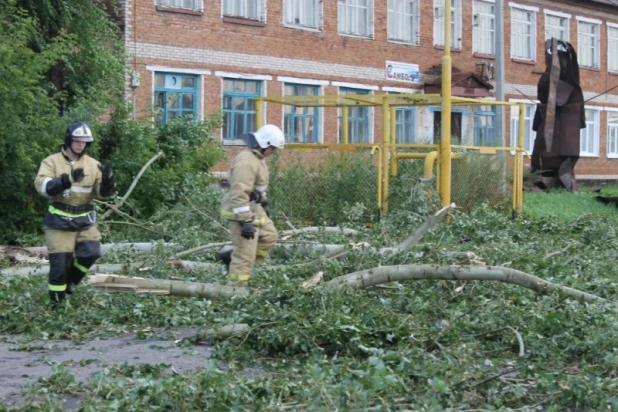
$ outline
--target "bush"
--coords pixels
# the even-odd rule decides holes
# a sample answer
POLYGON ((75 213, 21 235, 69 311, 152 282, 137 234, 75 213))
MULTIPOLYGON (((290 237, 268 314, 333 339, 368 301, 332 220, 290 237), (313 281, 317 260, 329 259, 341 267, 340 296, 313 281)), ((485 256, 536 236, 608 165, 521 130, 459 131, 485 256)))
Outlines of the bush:
POLYGON ((132 208, 132 214, 147 217, 156 212, 161 206, 174 204, 182 191, 204 187, 212 182, 208 171, 224 156, 224 151, 214 135, 214 130, 220 126, 221 119, 219 115, 214 115, 204 121, 196 122, 189 118, 181 118, 164 125, 129 120, 130 108, 121 106, 115 110, 110 121, 97 127, 98 145, 98 159, 111 161, 117 180, 119 194, 125 193, 142 167, 159 152, 163 152, 163 156, 157 159, 143 174, 128 201, 132 208))

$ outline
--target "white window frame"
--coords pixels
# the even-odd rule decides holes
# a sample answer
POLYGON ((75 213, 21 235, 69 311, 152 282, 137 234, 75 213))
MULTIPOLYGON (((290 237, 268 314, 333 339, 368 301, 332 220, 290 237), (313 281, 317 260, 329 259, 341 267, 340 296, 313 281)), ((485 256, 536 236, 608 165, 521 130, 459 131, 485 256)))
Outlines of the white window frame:
POLYGON ((321 31, 323 26, 323 1, 317 0, 284 0, 282 17, 284 26, 303 30, 316 31, 321 31), (312 26, 301 22, 290 21, 290 19, 295 19, 295 15, 302 15, 305 10, 308 3, 314 3, 314 17, 316 24, 312 26))
MULTIPOLYGON (((198 101, 196 102, 197 120, 201 122, 204 118, 204 76, 213 74, 210 70, 196 69, 178 68, 169 66, 157 65, 147 65, 145 69, 151 73, 151 86, 152 106, 154 107, 156 103, 155 100, 155 77, 157 72, 161 72, 185 74, 190 74, 198 76, 198 94, 197 92, 198 101)), ((150 120, 154 121, 156 116, 153 114, 150 120)))
POLYGON ((551 36, 548 35, 548 29, 553 28, 564 32, 565 36, 565 39, 560 39, 569 42, 570 40, 570 24, 571 14, 564 13, 546 9, 544 9, 545 25, 545 39, 549 39, 551 36), (547 16, 560 18, 565 19, 566 23, 566 27, 559 27, 555 26, 549 27, 547 16))
POLYGON ((495 55, 495 15, 480 13, 477 8, 480 3, 493 4, 495 13, 495 0, 473 0, 473 20, 472 18, 473 26, 473 53, 477 53, 487 55, 495 55), (480 40, 482 37, 487 35, 487 33, 491 33, 491 49, 489 52, 480 49, 480 40), (484 19, 492 19, 491 29, 482 28, 481 24, 484 19))
MULTIPOLYGON (((509 99, 509 102, 520 103, 524 103, 526 108, 529 107, 531 108, 529 116, 525 117, 525 119, 529 119, 529 126, 527 131, 529 134, 528 144, 526 146, 526 141, 524 136, 524 150, 530 154, 532 153, 536 137, 536 133, 533 129, 533 122, 536 109, 539 102, 535 101, 534 103, 527 100, 509 99)), ((510 127, 511 147, 517 148, 519 120, 519 104, 514 106, 510 106, 510 127)), ((513 150, 511 154, 515 153, 513 150)))
POLYGON ((578 49, 578 60, 580 67, 596 68, 600 68, 600 38, 602 21, 578 16, 576 18, 578 22, 578 35, 577 39, 578 49), (582 33, 581 29, 585 25, 592 25, 596 26, 596 33, 593 38, 593 47, 596 52, 593 57, 592 65, 584 64, 582 61, 583 52, 582 54, 582 44, 583 44, 581 36, 590 34, 586 33, 582 33))
POLYGON ((236 0, 222 0, 221 5, 222 17, 231 17, 251 20, 258 21, 262 23, 266 23, 266 0, 241 0, 243 4, 244 11, 240 12, 233 10, 230 12, 226 12, 226 5, 230 3, 234 4, 236 0), (257 16, 249 16, 247 11, 249 3, 251 3, 254 2, 257 16))
POLYGON ((387 0, 387 33, 388 41, 392 42, 408 44, 419 45, 420 33, 420 0, 387 0), (397 31, 402 32, 401 27, 407 27, 406 22, 411 21, 412 34, 410 39, 405 39, 405 36, 398 33, 394 34, 395 29, 401 29, 397 31), (405 8, 406 4, 413 4, 412 9, 412 13, 406 13, 405 8), (404 11, 398 10, 396 9, 404 5, 404 11))
POLYGON ((591 123, 586 118, 586 128, 580 130, 580 157, 599 157, 600 127, 600 113, 603 108, 596 106, 585 106, 585 110, 594 113, 594 118, 591 123), (587 137, 593 138, 592 144, 593 146, 591 151, 590 147, 587 137), (592 129, 588 128, 592 124, 592 129))
POLYGON ((538 8, 536 7, 525 6, 520 4, 509 2, 509 5, 511 9, 511 58, 516 59, 532 61, 536 61, 536 28, 538 8), (519 56, 515 55, 515 44, 520 41, 513 31, 515 26, 513 9, 524 12, 529 13, 532 17, 530 22, 521 22, 526 24, 530 24, 530 44, 528 44, 531 53, 529 57, 525 56, 519 56))
POLYGON ((203 0, 155 0, 155 5, 159 6, 166 7, 198 11, 202 12, 204 9, 203 4, 203 0), (194 4, 190 7, 187 7, 188 3, 194 4))
POLYGON ((367 6, 360 6, 357 4, 359 0, 337 0, 338 26, 338 32, 340 35, 364 38, 374 38, 374 0, 367 0, 367 6), (344 30, 348 24, 347 23, 348 14, 357 9, 367 8, 367 19, 366 23, 367 27, 366 29, 367 33, 363 35, 358 28, 359 21, 356 22, 356 29, 352 31, 346 31, 344 30))
MULTIPOLYGON (((462 4, 461 0, 451 0, 453 4, 451 6, 451 12, 452 16, 451 21, 451 47, 455 49, 461 49, 462 45, 462 4)), ((444 37, 444 20, 445 1, 449 0, 433 0, 434 20, 434 46, 445 46, 444 37)))
POLYGON ((606 121, 607 127, 607 135, 606 148, 607 158, 612 159, 618 159, 618 108, 607 108, 606 106, 605 110, 607 113, 607 117, 606 121), (610 151, 612 136, 611 138, 612 130, 614 133, 613 139, 614 141, 614 151, 610 151), (610 115, 616 116, 616 120, 614 122, 610 122, 610 115))
POLYGON ((614 73, 618 73, 618 24, 607 22, 607 39, 608 47, 607 51, 608 59, 608 71, 614 73), (611 36, 613 30, 615 36, 611 36), (612 62, 612 58, 615 60, 612 62))

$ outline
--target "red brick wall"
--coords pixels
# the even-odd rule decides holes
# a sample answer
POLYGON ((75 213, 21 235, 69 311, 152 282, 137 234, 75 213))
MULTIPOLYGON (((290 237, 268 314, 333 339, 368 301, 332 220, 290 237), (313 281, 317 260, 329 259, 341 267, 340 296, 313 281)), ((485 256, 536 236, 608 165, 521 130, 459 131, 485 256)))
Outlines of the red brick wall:
MULTIPOLYGON (((318 32, 294 29, 282 26, 282 0, 267 0, 267 23, 262 27, 222 22, 221 0, 204 1, 204 13, 196 15, 157 10, 153 0, 127 0, 128 18, 127 50, 132 55, 136 43, 145 43, 302 60, 307 60, 307 64, 330 63, 373 68, 383 70, 387 60, 419 64, 421 74, 441 63, 442 50, 433 46, 433 0, 421 0, 420 46, 395 44, 387 41, 386 30, 387 15, 386 0, 375 0, 374 39, 366 39, 337 34, 337 1, 324 1, 322 30, 318 32)), ((267 96, 278 96, 282 94, 282 85, 276 76, 285 76, 380 86, 422 88, 422 84, 411 85, 379 79, 366 79, 325 74, 320 75, 291 71, 285 65, 260 69, 240 67, 235 64, 213 64, 206 62, 173 61, 163 54, 158 58, 141 56, 129 62, 141 75, 141 85, 136 90, 137 112, 142 116, 147 116, 152 105, 152 72, 146 71, 146 65, 158 65, 180 68, 210 70, 211 74, 203 77, 205 115, 221 110, 221 78, 214 75, 215 70, 272 76, 272 80, 265 82, 267 96)), ((543 47, 544 39, 544 8, 570 14, 570 41, 577 50, 577 15, 618 23, 618 8, 585 5, 575 1, 523 0, 516 3, 540 8, 537 14, 537 57, 535 63, 513 62, 510 57, 510 3, 505 0, 504 16, 505 44, 505 78, 509 84, 536 86, 539 76, 545 68, 543 47)), ((474 57, 472 51, 472 0, 462 0, 462 48, 452 51, 452 65, 461 71, 478 71, 477 64, 492 60, 486 56, 474 57)), ((618 76, 607 73, 607 27, 604 23, 601 27, 601 70, 581 69, 581 84, 584 91, 600 93, 618 83, 618 76)), ((601 112, 599 158, 581 159, 576 170, 580 174, 618 175, 618 159, 606 159, 606 112, 601 112)), ((337 109, 326 108, 322 111, 324 142, 335 142, 337 138, 337 109)), ((266 112, 266 121, 279 125, 283 122, 281 106, 269 102, 266 112)), ((374 141, 381 141, 381 109, 373 109, 374 141)), ((322 89, 324 94, 337 94, 338 88, 330 84, 322 89)), ((617 104, 596 100, 588 105, 617 106, 617 104)), ((507 98, 525 99, 519 94, 507 94, 507 98)), ((507 109, 505 126, 508 134, 509 126, 509 114, 507 109)), ((535 91, 528 97, 536 99, 535 91)), ((618 95, 618 88, 610 93, 618 95)), ((230 148, 230 155, 237 150, 230 148)))

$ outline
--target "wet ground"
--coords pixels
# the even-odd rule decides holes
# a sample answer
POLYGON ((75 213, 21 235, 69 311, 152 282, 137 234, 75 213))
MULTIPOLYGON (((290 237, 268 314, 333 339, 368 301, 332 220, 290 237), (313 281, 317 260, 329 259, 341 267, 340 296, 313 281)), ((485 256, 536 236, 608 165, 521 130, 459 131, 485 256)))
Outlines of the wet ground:
MULTIPOLYGON (((211 353, 210 346, 194 345, 187 347, 179 346, 174 342, 185 337, 193 335, 198 331, 191 329, 180 329, 172 331, 162 331, 148 330, 139 334, 146 338, 140 338, 135 334, 113 338, 89 341, 79 345, 70 341, 21 341, 18 336, 0 335, 0 410, 2 402, 9 407, 23 406, 24 394, 30 387, 37 387, 39 378, 51 375, 53 365, 61 364, 79 381, 86 381, 94 374, 114 365, 133 364, 169 365, 165 373, 181 373, 194 370, 204 366, 211 353)), ((65 409, 77 409, 79 399, 66 396, 65 409)))

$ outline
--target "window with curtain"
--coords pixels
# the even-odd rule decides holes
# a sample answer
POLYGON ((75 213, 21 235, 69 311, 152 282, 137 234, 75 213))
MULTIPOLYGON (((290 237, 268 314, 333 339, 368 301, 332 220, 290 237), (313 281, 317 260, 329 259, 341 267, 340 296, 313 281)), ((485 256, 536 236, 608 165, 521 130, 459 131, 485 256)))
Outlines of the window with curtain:
POLYGON ((495 3, 479 0, 475 0, 473 4, 473 52, 490 55, 495 55, 495 3))
POLYGON ((373 0, 338 0, 338 32, 344 34, 356 35, 366 37, 371 37, 373 29, 373 0))
POLYGON ((529 60, 535 60, 536 56, 536 32, 535 28, 536 20, 536 13, 532 11, 511 7, 511 57, 529 60))
POLYGON ((395 40, 414 44, 418 44, 419 34, 419 0, 388 0, 388 39, 395 40))
MULTIPOLYGON (((451 0, 451 47, 456 48, 461 48, 461 39, 462 35, 461 26, 462 22, 461 13, 461 0, 451 0)), ((445 44, 444 40, 445 0, 434 0, 434 45, 443 45, 445 44)))
POLYGON ((597 68, 600 67, 600 38, 599 33, 600 25, 595 23, 580 21, 578 23, 578 61, 580 66, 597 68))
POLYGON ((319 29, 321 25, 320 20, 320 9, 321 3, 317 0, 285 0, 284 5, 284 23, 287 25, 297 26, 315 29, 319 29))

